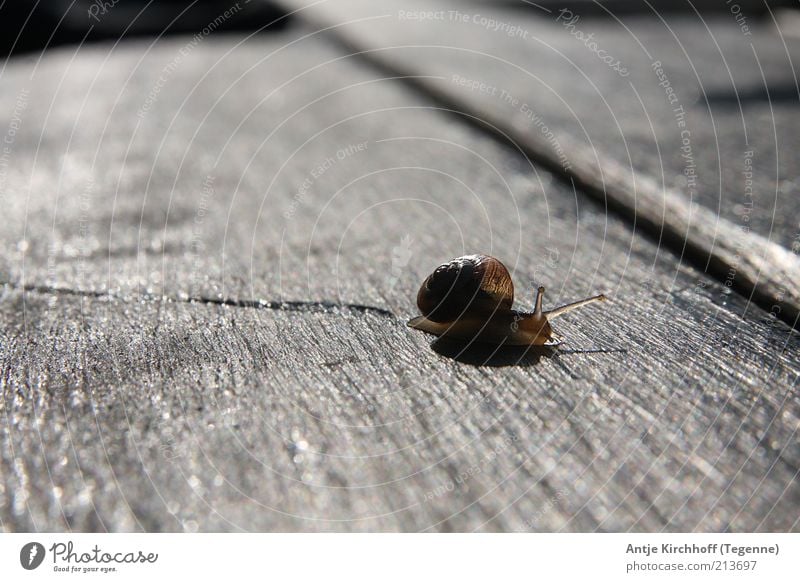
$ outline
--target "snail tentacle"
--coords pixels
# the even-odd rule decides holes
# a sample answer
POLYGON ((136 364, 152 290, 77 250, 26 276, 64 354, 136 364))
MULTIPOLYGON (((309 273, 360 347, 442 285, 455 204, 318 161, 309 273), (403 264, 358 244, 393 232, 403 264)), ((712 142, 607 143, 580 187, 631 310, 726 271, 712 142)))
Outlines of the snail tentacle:
POLYGON ((549 320, 559 316, 576 309, 595 302, 607 300, 604 294, 595 296, 568 304, 559 307, 543 313, 549 320))

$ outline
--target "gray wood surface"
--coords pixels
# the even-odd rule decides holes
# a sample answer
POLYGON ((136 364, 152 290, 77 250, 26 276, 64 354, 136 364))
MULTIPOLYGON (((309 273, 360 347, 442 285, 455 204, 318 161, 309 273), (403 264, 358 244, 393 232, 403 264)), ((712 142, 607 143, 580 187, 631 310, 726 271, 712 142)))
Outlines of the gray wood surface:
POLYGON ((375 3, 364 0, 329 2, 287 0, 286 5, 302 8, 297 14, 335 37, 347 48, 391 73, 418 76, 414 84, 450 108, 469 113, 477 123, 520 145, 529 156, 575 182, 582 190, 628 216, 666 246, 732 286, 794 326, 800 316, 800 228, 796 177, 800 168, 796 131, 800 92, 793 63, 800 57, 800 45, 795 38, 782 36, 771 13, 759 19, 739 20, 723 11, 707 14, 660 12, 643 6, 639 14, 608 12, 602 18, 573 4, 570 10, 530 3, 525 8, 449 0, 375 3))
POLYGON ((3 73, 3 103, 29 92, 4 176, 1 268, 5 285, 0 303, 0 432, 0 526, 4 530, 214 531, 421 530, 444 531, 777 531, 798 530, 799 336, 769 314, 680 260, 598 203, 479 130, 446 114, 395 79, 386 79, 306 29, 270 37, 205 39, 172 67, 187 39, 59 51, 9 64, 3 73), (460 352, 406 326, 419 283, 439 263, 470 251, 498 255, 513 272, 520 304, 531 305, 534 281, 547 285, 547 306, 605 291, 612 301, 557 320, 566 344, 555 354, 460 352), (141 118, 136 115, 166 66, 170 70, 157 98, 141 118))

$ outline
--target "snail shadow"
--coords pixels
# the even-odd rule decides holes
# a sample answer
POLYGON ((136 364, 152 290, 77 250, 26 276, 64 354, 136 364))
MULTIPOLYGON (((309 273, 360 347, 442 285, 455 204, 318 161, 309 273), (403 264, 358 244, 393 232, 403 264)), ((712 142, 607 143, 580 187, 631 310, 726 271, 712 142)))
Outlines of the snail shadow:
POLYGON ((548 358, 552 357, 556 352, 553 348, 542 346, 504 346, 485 343, 464 341, 445 338, 439 338, 430 344, 431 349, 438 354, 461 363, 477 366, 500 367, 508 366, 527 367, 537 365, 543 357, 548 358))
POLYGON ((544 358, 554 358, 562 355, 583 354, 610 354, 615 353, 628 354, 628 349, 564 349, 557 346, 500 346, 492 344, 444 338, 439 338, 430 344, 431 349, 438 354, 461 363, 477 366, 498 367, 514 366, 521 367, 535 366, 544 358))

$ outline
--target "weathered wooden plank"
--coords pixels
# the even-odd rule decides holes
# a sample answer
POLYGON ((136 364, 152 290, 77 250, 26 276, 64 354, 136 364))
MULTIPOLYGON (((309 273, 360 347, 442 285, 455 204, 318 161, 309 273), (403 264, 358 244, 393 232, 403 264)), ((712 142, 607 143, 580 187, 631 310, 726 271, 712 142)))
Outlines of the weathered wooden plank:
POLYGON ((483 4, 450 1, 377 3, 356 0, 317 3, 291 0, 287 5, 305 8, 297 14, 334 34, 350 49, 394 74, 420 76, 413 83, 452 108, 469 112, 479 124, 518 144, 534 159, 575 182, 583 190, 629 216, 675 252, 681 253, 794 326, 800 313, 800 224, 798 220, 798 187, 793 180, 800 166, 793 129, 798 122, 800 94, 792 62, 798 58, 796 46, 786 42, 771 22, 741 20, 722 12, 711 18, 650 12, 650 19, 609 13, 602 19, 581 18, 580 9, 528 6, 529 10, 507 10, 483 4))
POLYGON ((4 530, 526 530, 796 530, 798 526, 798 337, 786 327, 664 251, 518 153, 421 101, 396 80, 382 80, 322 42, 286 35, 269 39, 205 41, 180 62, 143 120, 135 117, 148 85, 182 48, 181 40, 84 53, 69 67, 69 52, 48 54, 37 67, 21 62, 6 72, 31 91, 6 183, 7 219, 0 230, 7 281, 0 306, 2 402, 0 524, 4 530), (406 327, 418 283, 439 262, 471 250, 495 253, 513 269, 521 303, 530 303, 531 279, 548 285, 548 305, 604 290, 613 301, 558 320, 567 343, 559 354, 482 366, 458 361, 430 348, 430 338, 406 327), (280 300, 312 303, 278 310, 280 300), (332 302, 379 308, 327 307, 332 302))

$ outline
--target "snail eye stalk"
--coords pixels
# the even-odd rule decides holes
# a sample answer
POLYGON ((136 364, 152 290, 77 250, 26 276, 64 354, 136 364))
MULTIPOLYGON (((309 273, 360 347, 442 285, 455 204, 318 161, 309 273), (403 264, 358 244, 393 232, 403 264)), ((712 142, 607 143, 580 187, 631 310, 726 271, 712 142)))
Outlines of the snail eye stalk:
POLYGON ((595 302, 606 301, 605 295, 602 294, 595 296, 568 304, 567 304, 544 313, 548 319, 552 319, 576 309, 595 302))

